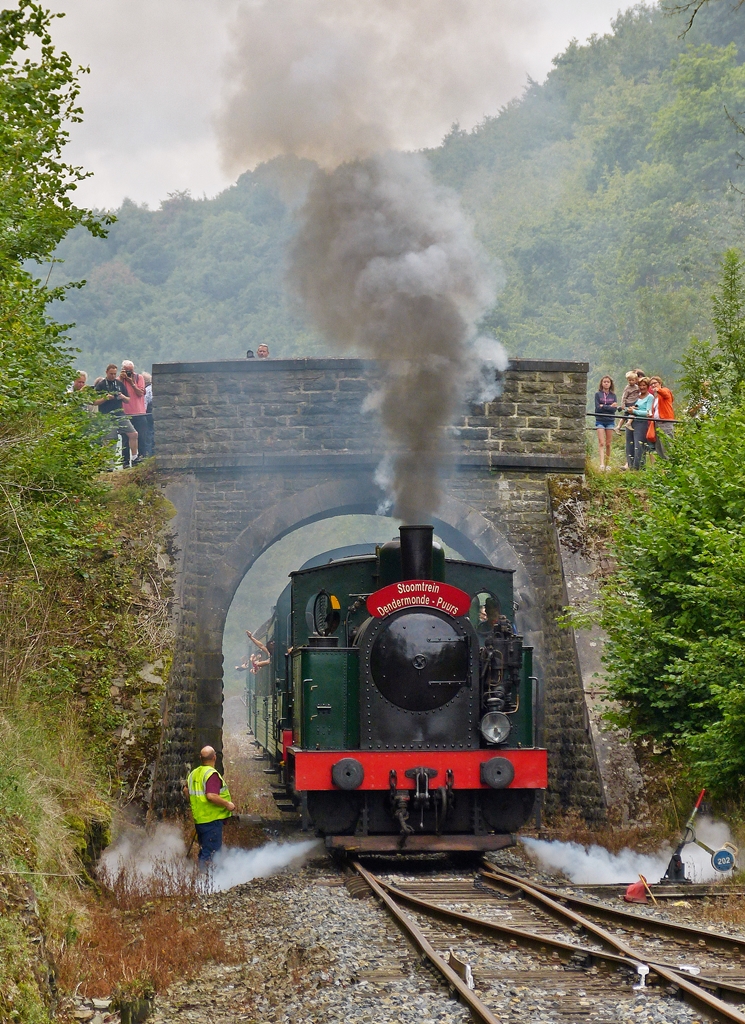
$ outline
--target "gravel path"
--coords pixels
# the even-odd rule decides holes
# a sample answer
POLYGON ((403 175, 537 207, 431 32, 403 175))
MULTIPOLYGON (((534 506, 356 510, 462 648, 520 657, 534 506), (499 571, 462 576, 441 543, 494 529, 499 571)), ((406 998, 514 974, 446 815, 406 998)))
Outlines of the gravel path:
MULTIPOLYGON (((322 853, 300 870, 254 881, 199 901, 203 913, 222 920, 231 962, 209 965, 191 982, 178 983, 157 998, 151 1024, 231 1024, 245 1021, 251 1024, 462 1024, 471 1020, 469 1011, 452 998, 440 977, 423 962, 376 900, 353 898, 335 866, 322 853)), ((596 969, 579 971, 522 950, 484 942, 459 928, 438 942, 429 920, 416 916, 443 955, 449 946, 473 967, 478 993, 501 1020, 525 1024, 700 1024, 707 1019, 684 1003, 658 989, 634 993, 627 975, 617 977, 615 994, 608 994, 608 977, 596 969)), ((503 867, 545 883, 557 883, 557 877, 538 870, 518 850, 502 851, 492 858, 503 867)), ((700 917, 700 907, 637 908, 643 912, 682 920, 700 917)), ((485 917, 509 915, 503 906, 482 904, 476 912, 485 917)), ((251 775, 260 775, 249 751, 241 751, 251 775)), ((289 821, 281 831, 290 839, 308 838, 294 834, 289 821)), ((389 876, 391 881, 404 882, 404 876, 389 876)), ((576 941, 568 932, 563 938, 576 941)))

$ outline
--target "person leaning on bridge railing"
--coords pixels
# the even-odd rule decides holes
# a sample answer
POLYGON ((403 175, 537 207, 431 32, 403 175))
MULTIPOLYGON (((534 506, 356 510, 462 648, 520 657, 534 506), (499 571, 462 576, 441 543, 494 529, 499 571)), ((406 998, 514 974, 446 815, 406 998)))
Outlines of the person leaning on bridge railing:
POLYGON ((129 395, 121 381, 117 377, 117 364, 109 364, 106 369, 106 375, 95 382, 94 389, 102 396, 94 401, 93 405, 97 406, 99 413, 109 415, 111 422, 111 430, 103 436, 103 440, 116 440, 117 436, 121 435, 123 445, 126 438, 128 449, 136 459, 138 450, 138 435, 132 423, 122 410, 127 407, 130 401, 129 395))
POLYGON ((640 394, 632 409, 634 420, 633 424, 634 452, 633 469, 637 471, 643 467, 646 451, 646 443, 652 412, 654 397, 649 389, 649 378, 641 377, 638 382, 640 394))
POLYGON ((130 443, 128 448, 123 447, 122 457, 125 467, 130 464, 134 465, 145 457, 148 449, 148 427, 145 396, 146 390, 146 383, 143 376, 135 371, 134 363, 130 360, 122 360, 121 371, 119 378, 130 400, 127 406, 127 415, 137 433, 137 441, 133 450, 130 443))
MULTIPOLYGON (((656 453, 663 459, 667 458, 664 440, 665 436, 672 437, 674 433, 674 424, 673 394, 670 389, 665 387, 660 376, 651 376, 650 381, 650 391, 654 397, 652 413, 655 433, 654 445, 656 453)), ((653 462, 653 456, 650 452, 650 461, 653 462)))
POLYGON ((629 414, 624 418, 620 419, 616 428, 618 432, 624 431, 625 443, 625 452, 626 462, 623 468, 629 470, 633 468, 634 449, 633 432, 633 416, 631 411, 639 396, 638 375, 637 370, 630 370, 625 375, 627 383, 621 397, 620 408, 621 412, 629 414))

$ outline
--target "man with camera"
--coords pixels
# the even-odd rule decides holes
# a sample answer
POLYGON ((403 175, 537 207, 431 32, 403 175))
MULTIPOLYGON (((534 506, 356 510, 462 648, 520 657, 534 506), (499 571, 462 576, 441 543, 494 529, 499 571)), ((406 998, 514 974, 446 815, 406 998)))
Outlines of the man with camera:
POLYGON ((127 442, 130 451, 137 455, 138 436, 133 424, 123 410, 125 407, 129 412, 130 397, 120 379, 117 379, 117 364, 109 364, 106 369, 106 375, 95 384, 95 391, 101 395, 91 403, 98 408, 99 413, 110 415, 112 423, 110 431, 104 435, 104 440, 116 440, 120 434, 122 441, 122 447, 127 442))
POLYGON ((143 377, 135 372, 134 365, 131 360, 123 360, 121 372, 119 378, 129 399, 127 406, 127 415, 139 439, 134 441, 134 449, 128 436, 130 458, 128 463, 127 453, 123 451, 123 458, 125 466, 129 464, 134 465, 141 461, 148 449, 147 441, 149 426, 147 415, 145 396, 146 384, 143 377))

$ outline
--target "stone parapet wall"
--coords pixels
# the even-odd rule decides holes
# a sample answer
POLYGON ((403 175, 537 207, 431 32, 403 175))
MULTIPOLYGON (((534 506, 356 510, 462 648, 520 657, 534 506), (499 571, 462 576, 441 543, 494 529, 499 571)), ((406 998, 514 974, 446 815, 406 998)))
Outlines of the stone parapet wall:
POLYGON ((464 450, 471 452, 486 450, 493 453, 559 455, 584 460, 585 434, 586 382, 588 364, 516 359, 511 362, 501 381, 502 389, 499 397, 483 406, 476 406, 464 417, 457 433, 464 450))
MULTIPOLYGON (((281 468, 299 454, 326 455, 370 454, 377 459, 385 446, 375 413, 364 411, 366 398, 379 386, 381 378, 379 364, 351 359, 296 359, 157 364, 153 367, 159 467, 167 469, 273 465, 281 468)), ((473 465, 528 465, 527 458, 548 468, 584 468, 584 421, 587 363, 514 359, 499 380, 500 397, 485 405, 472 405, 451 429, 455 459, 467 457, 473 465), (555 466, 545 457, 555 456, 555 466)))

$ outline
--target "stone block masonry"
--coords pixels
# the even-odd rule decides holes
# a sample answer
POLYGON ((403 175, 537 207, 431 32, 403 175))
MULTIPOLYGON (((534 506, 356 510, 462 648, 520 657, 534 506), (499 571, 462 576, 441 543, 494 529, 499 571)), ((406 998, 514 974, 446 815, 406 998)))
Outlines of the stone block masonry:
MULTIPOLYGON (((383 496, 373 480, 385 446, 374 415, 363 412, 365 400, 380 382, 379 365, 353 359, 303 359, 157 364, 153 367, 158 470, 166 493, 177 509, 175 528, 179 557, 176 610, 176 646, 168 693, 164 742, 154 800, 161 812, 181 806, 180 780, 205 742, 221 749, 222 709, 222 631, 235 590, 255 559, 282 536, 307 523, 341 514, 374 514, 383 496)), ((499 396, 489 404, 470 407, 449 430, 451 453, 444 500, 434 519, 437 532, 467 557, 516 570, 517 624, 535 650, 536 673, 546 692, 545 738, 550 754, 549 809, 577 807, 589 821, 603 815, 601 790, 591 743, 571 631, 557 627, 566 594, 547 492, 547 476, 583 473, 587 363, 515 359, 501 378, 499 396)))

